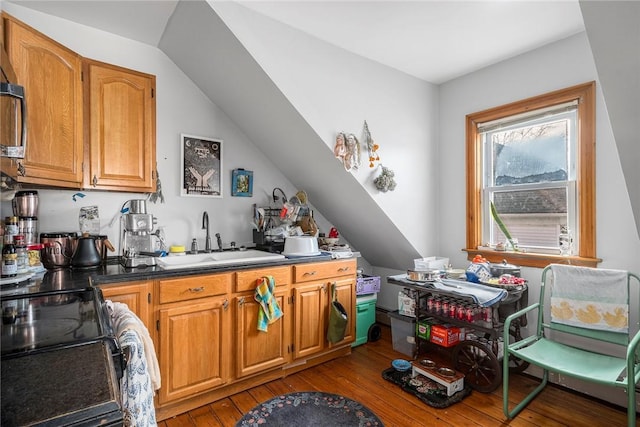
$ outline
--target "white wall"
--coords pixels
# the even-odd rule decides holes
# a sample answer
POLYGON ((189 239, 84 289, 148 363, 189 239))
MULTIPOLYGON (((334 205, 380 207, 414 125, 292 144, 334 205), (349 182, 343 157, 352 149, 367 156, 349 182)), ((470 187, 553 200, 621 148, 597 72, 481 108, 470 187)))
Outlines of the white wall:
MULTIPOLYGON (((441 85, 440 120, 440 168, 439 226, 443 233, 440 243, 440 253, 450 256, 455 266, 467 266, 466 253, 459 250, 465 247, 465 115, 478 111, 578 84, 596 80, 597 85, 596 112, 596 228, 597 256, 604 261, 598 267, 640 271, 640 240, 635 232, 635 224, 616 146, 588 41, 584 32, 558 42, 451 81, 441 85)), ((624 405, 625 397, 623 393, 612 392, 610 388, 591 388, 571 383, 576 387, 608 400, 624 405)), ((530 301, 536 300, 539 291, 540 269, 524 268, 522 275, 530 281, 530 301)))
MULTIPOLYGON (((200 91, 182 71, 157 48, 9 3, 2 5, 5 11, 83 56, 156 75, 157 111, 157 154, 158 170, 166 203, 148 204, 148 211, 157 217, 159 226, 165 226, 168 243, 189 245, 192 238, 198 238, 200 247, 204 247, 205 231, 201 229, 203 211, 209 212, 212 233, 220 232, 225 243, 236 241, 238 245, 252 243, 251 221, 252 215, 251 204, 266 205, 274 187, 281 187, 290 198, 297 190, 227 116, 200 91), (180 175, 180 133, 219 138, 223 139, 223 198, 179 197, 180 175), (254 197, 230 197, 231 169, 242 168, 254 171, 254 197)), ((39 189, 40 207, 38 220, 40 231, 77 231, 79 207, 91 205, 99 206, 103 234, 107 235, 117 245, 119 234, 118 221, 113 227, 108 224, 126 200, 146 197, 138 194, 96 191, 82 191, 87 196, 74 202, 71 197, 76 191, 39 189)), ((331 225, 316 211, 316 219, 323 230, 331 225)), ((11 214, 10 204, 2 203, 2 217, 11 214)))
MULTIPOLYGON (((287 98, 322 139, 329 150, 333 150, 336 135, 338 131, 353 132, 360 138, 363 120, 367 120, 374 139, 380 146, 381 163, 394 170, 398 186, 393 192, 381 193, 372 186, 371 179, 379 173, 379 168, 370 169, 367 165, 366 157, 360 170, 348 173, 343 171, 337 172, 340 180, 355 178, 366 192, 399 229, 385 236, 382 227, 374 227, 360 235, 379 247, 389 258, 400 231, 422 256, 437 255, 438 239, 441 230, 437 224, 437 210, 434 202, 438 197, 438 99, 438 86, 417 79, 406 74, 350 53, 341 48, 316 39, 235 3, 227 2, 213 2, 212 6, 287 98)), ((377 306, 390 310, 397 308, 398 287, 384 283, 378 297, 377 306)), ((353 203, 358 198, 344 187, 330 186, 337 197, 335 203, 353 203)), ((378 214, 361 210, 357 210, 349 219, 351 232, 366 217, 378 214)), ((385 277, 390 270, 365 266, 365 273, 385 277)), ((332 177, 326 177, 325 184, 329 184, 332 177)))

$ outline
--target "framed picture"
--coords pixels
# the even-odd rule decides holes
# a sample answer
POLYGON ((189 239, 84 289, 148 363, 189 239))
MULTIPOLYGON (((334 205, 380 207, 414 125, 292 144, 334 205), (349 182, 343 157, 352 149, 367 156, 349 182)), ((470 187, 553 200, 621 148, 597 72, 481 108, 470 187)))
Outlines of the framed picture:
POLYGON ((219 139, 210 138, 181 134, 181 196, 204 197, 222 197, 222 149, 223 141, 219 139))
POLYGON ((252 197, 253 189, 253 171, 249 171, 242 169, 235 169, 232 173, 232 196, 252 197))

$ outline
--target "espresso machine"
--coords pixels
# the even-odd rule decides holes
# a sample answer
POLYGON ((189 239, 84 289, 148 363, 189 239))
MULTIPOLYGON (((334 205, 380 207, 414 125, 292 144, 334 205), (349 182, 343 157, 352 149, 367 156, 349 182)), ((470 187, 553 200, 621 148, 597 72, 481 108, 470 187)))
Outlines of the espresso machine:
POLYGON ((120 247, 122 252, 121 259, 121 264, 125 267, 143 267, 156 265, 155 254, 155 245, 158 238, 157 233, 152 232, 158 220, 152 215, 147 213, 146 204, 146 200, 128 200, 123 207, 123 211, 127 211, 121 217, 121 227, 122 231, 120 247), (128 211, 125 209, 128 204, 128 211))

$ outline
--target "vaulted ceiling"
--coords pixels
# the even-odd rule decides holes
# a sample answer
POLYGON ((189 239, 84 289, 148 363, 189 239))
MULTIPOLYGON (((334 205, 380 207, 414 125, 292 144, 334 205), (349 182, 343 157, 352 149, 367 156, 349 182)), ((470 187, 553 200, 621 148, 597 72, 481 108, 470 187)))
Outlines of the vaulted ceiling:
MULTIPOLYGON (((439 84, 579 32, 586 30, 592 48, 612 125, 639 233, 640 229, 640 171, 640 151, 637 147, 635 126, 640 110, 640 55, 637 48, 640 44, 640 2, 610 1, 491 1, 238 1, 245 7, 339 47, 432 83, 439 84)), ((59 0, 47 1, 3 0, 159 47, 171 17, 180 3, 193 3, 192 0, 173 0, 79 1, 59 0)), ((398 255, 410 259, 413 252, 398 255)), ((372 202, 363 196, 362 203, 372 202)), ((210 0, 212 9, 217 2, 210 0)), ((324 213, 324 206, 316 206, 324 213)))

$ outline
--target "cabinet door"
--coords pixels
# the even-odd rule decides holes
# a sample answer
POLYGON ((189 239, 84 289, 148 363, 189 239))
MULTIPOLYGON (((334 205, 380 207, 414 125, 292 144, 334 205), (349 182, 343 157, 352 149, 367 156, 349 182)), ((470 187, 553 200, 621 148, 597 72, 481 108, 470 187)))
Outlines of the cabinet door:
POLYGON ((160 343, 159 347, 162 384, 159 394, 159 403, 163 404, 223 385, 228 381, 231 346, 231 328, 229 304, 226 296, 189 301, 173 305, 159 310, 160 326, 160 343))
POLYGON ((234 323, 236 327, 236 374, 238 378, 254 374, 261 373, 270 368, 282 365, 289 361, 289 354, 291 323, 289 308, 287 304, 289 289, 276 289, 274 296, 284 316, 268 326, 266 333, 257 329, 258 315, 261 309, 259 304, 254 299, 252 294, 237 296, 235 302, 236 314, 234 323))
POLYGON ((138 282, 132 283, 109 285, 105 285, 101 286, 101 290, 105 299, 126 304, 132 312, 138 316, 150 332, 149 326, 151 321, 150 316, 150 302, 151 282, 138 282))
POLYGON ((90 167, 85 176, 85 188, 141 192, 155 192, 155 98, 155 76, 142 73, 91 60, 85 60, 85 70, 88 77, 86 91, 89 121, 89 161, 90 167))
POLYGON ((6 17, 5 22, 7 38, 6 47, 20 85, 24 86, 27 106, 27 147, 24 159, 18 161, 17 178, 18 182, 80 188, 83 176, 82 168, 83 156, 83 93, 81 76, 82 68, 82 60, 80 56, 30 27, 12 18, 6 17))
POLYGON ((325 348, 326 338, 326 319, 328 295, 328 287, 325 281, 312 283, 296 285, 293 291, 295 316, 294 321, 294 358, 305 357, 320 352, 325 348))
MULTIPOLYGON (((347 312, 348 320, 344 339, 334 344, 328 343, 330 347, 342 345, 355 341, 356 311, 356 304, 355 285, 356 279, 351 277, 330 282, 330 289, 335 285, 336 293, 336 298, 342 305, 347 312)), ((327 316, 327 323, 326 328, 328 328, 328 313, 327 316)))

